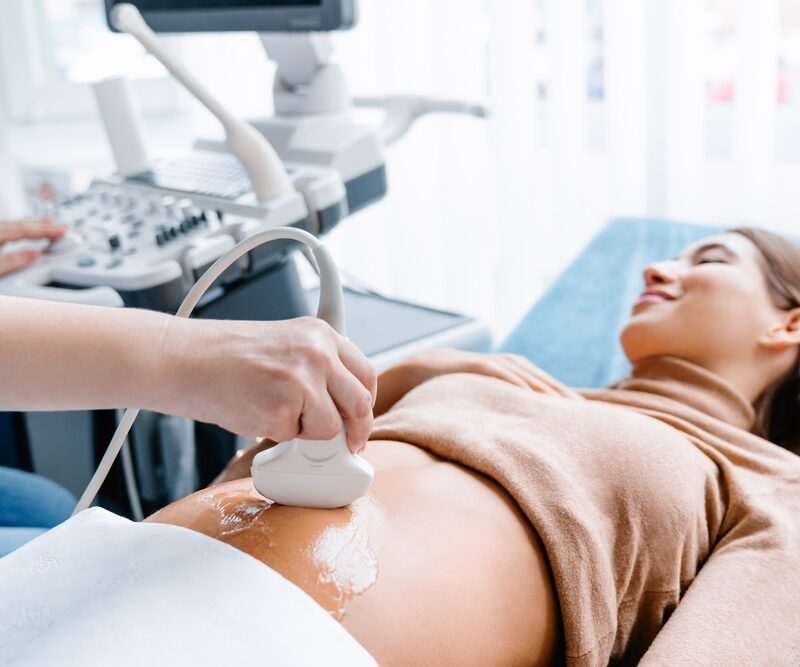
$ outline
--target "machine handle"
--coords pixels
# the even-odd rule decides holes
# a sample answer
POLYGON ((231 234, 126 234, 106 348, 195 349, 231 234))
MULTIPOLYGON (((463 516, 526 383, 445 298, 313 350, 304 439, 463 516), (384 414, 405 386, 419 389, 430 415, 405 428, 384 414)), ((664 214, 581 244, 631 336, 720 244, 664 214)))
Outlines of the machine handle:
POLYGON ((358 107, 383 109, 387 112, 386 117, 378 130, 385 145, 391 145, 403 137, 417 119, 424 115, 434 113, 452 113, 469 115, 480 118, 486 118, 489 114, 489 108, 485 105, 457 100, 420 96, 406 96, 395 95, 379 97, 353 97, 353 104, 358 107))
POLYGON ((185 67, 165 50, 136 7, 128 2, 113 6, 110 15, 110 21, 117 30, 130 34, 152 55, 202 104, 218 119, 225 129, 228 148, 240 160, 251 182, 254 191, 260 203, 295 192, 293 186, 279 157, 271 145, 255 128, 235 116, 185 67))

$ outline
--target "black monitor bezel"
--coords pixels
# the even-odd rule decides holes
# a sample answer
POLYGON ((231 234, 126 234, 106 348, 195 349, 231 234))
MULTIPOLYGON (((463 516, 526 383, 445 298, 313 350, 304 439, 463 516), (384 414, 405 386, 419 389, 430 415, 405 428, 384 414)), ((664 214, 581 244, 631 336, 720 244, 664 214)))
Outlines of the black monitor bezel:
MULTIPOLYGON (((177 33, 182 32, 219 32, 226 31, 289 32, 329 31, 348 29, 356 24, 356 0, 321 0, 321 6, 312 7, 294 6, 262 8, 225 8, 209 10, 155 11, 142 11, 144 19, 155 32, 177 33)), ((115 5, 128 0, 105 0, 107 22, 110 10, 115 5)), ((109 20, 109 27, 116 32, 109 20)))

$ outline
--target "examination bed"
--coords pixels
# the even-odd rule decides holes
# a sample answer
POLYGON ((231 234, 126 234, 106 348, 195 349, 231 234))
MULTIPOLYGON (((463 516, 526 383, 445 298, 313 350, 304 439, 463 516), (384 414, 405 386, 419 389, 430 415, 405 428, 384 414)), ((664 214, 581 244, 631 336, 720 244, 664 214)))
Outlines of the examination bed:
MULTIPOLYGON (((627 374, 617 342, 617 333, 628 312, 630 302, 641 289, 641 270, 648 262, 671 256, 694 239, 721 231, 717 228, 654 221, 614 220, 599 233, 538 302, 499 349, 524 355, 569 385, 600 387, 627 374), (561 337, 554 343, 556 326, 561 337), (565 340, 564 331, 570 334, 569 344, 565 340)), ((105 568, 101 577, 85 568, 84 587, 101 588, 111 600, 116 592, 133 592, 139 584, 166 571, 145 544, 157 540, 160 546, 193 540, 200 557, 186 563, 182 575, 185 588, 193 591, 192 581, 203 580, 203 572, 247 568, 246 557, 229 551, 212 541, 174 528, 158 534, 95 510, 77 519, 88 540, 108 542, 107 556, 116 551, 118 568, 105 568), (134 559, 126 550, 128 542, 114 536, 140 531, 145 546, 136 549, 134 559)), ((295 591, 281 590, 282 585, 269 569, 252 574, 264 579, 263 586, 273 586, 275 596, 285 602, 291 613, 269 619, 269 611, 251 604, 250 615, 271 626, 279 650, 286 650, 285 660, 296 646, 307 652, 309 658, 323 645, 328 664, 372 664, 369 656, 342 631, 327 621, 295 591), (307 615, 314 623, 313 635, 320 638, 321 646, 301 646, 304 637, 297 630, 298 624, 309 626, 300 616, 307 615), (340 662, 330 659, 341 655, 340 662)), ((79 594, 81 586, 57 575, 64 561, 78 556, 47 547, 58 544, 60 528, 42 538, 0 562, 0 599, 25 595, 24 578, 51 579, 58 584, 52 599, 38 605, 30 599, 26 613, 14 616, 7 608, 0 627, 34 634, 59 602, 79 594), (16 582, 3 567, 25 563, 22 575, 16 582)), ((205 604, 215 605, 213 618, 218 620, 218 627, 208 627, 197 646, 186 648, 162 645, 160 655, 204 655, 213 637, 222 636, 240 611, 238 600, 248 600, 248 590, 242 590, 238 599, 232 594, 237 582, 228 581, 216 591, 204 591, 203 600, 189 596, 174 610, 179 617, 205 604)), ((133 618, 138 608, 140 615, 151 601, 126 598, 133 618)), ((130 641, 131 649, 148 650, 140 637, 130 641)), ((98 636, 98 642, 114 641, 112 637, 98 636)), ((73 624, 84 622, 81 618, 69 621, 73 624)), ((250 625, 236 628, 245 633, 250 625)), ((37 656, 45 665, 46 654, 37 656)), ((227 577, 242 582, 243 577, 227 577)), ((165 596, 161 604, 171 604, 165 596)))

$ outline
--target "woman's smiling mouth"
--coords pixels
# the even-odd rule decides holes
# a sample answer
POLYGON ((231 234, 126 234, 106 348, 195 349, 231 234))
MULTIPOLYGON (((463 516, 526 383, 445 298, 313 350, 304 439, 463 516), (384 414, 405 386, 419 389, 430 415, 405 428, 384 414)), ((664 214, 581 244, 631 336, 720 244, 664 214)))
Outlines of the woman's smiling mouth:
POLYGON ((648 304, 660 303, 662 302, 675 300, 677 297, 663 290, 655 289, 648 289, 643 292, 632 306, 634 311, 641 306, 648 304))

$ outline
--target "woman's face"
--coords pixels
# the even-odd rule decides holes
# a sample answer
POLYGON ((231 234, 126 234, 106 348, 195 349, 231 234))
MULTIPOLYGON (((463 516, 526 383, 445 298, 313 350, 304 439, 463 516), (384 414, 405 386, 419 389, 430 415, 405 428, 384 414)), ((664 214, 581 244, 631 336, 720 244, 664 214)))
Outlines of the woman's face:
POLYGON ((784 321, 785 312, 775 306, 769 294, 759 251, 745 236, 734 233, 726 233, 704 239, 686 248, 674 259, 651 264, 644 271, 645 289, 633 306, 630 319, 621 333, 621 342, 626 355, 632 363, 644 358, 657 355, 674 355, 713 370, 729 362, 752 363, 765 353, 758 339, 784 321))

